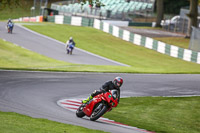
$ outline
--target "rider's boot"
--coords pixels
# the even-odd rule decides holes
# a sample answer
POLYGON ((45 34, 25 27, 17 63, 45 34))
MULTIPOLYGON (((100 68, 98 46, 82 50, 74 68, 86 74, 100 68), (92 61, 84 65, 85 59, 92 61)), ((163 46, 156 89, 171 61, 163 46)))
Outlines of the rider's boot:
POLYGON ((93 99, 92 95, 91 97, 90 95, 87 99, 83 100, 82 99, 82 103, 86 103, 93 99))

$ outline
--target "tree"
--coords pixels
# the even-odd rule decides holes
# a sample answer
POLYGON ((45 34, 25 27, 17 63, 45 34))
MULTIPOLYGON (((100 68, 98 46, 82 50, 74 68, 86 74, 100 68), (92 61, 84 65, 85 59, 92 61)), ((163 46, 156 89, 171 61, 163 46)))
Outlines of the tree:
POLYGON ((157 9, 157 14, 156 23, 156 27, 161 27, 161 24, 160 26, 162 19, 163 21, 164 11, 164 0, 158 0, 156 1, 157 9))
POLYGON ((167 14, 171 14, 178 15, 180 13, 180 9, 183 7, 189 6, 190 3, 189 0, 164 0, 164 15, 166 13, 167 14))
POLYGON ((189 17, 189 21, 187 34, 186 37, 190 38, 192 29, 192 25, 193 27, 197 27, 197 23, 198 9, 198 0, 190 0, 190 6, 189 13, 186 15, 189 17))
POLYGON ((0 0, 0 10, 2 10, 7 7, 12 8, 14 6, 20 5, 19 4, 19 0, 0 0))

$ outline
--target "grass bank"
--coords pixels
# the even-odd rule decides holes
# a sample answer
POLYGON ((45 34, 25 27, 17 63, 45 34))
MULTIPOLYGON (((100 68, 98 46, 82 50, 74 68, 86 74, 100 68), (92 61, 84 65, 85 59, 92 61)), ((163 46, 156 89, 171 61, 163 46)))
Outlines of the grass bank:
MULTIPOLYGON (((156 38, 152 38, 159 41, 164 42, 168 44, 177 46, 183 48, 187 49, 189 48, 189 44, 190 40, 189 38, 179 37, 154 37, 156 38)), ((129 28, 139 29, 143 30, 141 29, 157 30, 163 30, 162 28, 156 27, 140 27, 132 26, 129 28)))
POLYGON ((51 26, 47 25, 26 25, 26 27, 30 29, 53 38, 65 43, 68 38, 72 35, 76 43, 76 46, 87 51, 89 51, 96 54, 116 61, 126 64, 130 65, 132 67, 118 67, 116 68, 110 67, 114 72, 117 68, 118 70, 115 72, 121 72, 144 73, 200 73, 200 65, 190 62, 184 61, 180 59, 174 58, 157 52, 153 50, 150 50, 140 46, 134 45, 132 43, 124 41, 111 35, 99 30, 89 27, 81 27, 66 25, 62 25, 52 24, 51 26))
POLYGON ((200 131, 200 97, 133 97, 129 98, 121 98, 119 106, 115 109, 114 109, 110 112, 104 115, 104 117, 115 120, 115 121, 140 128, 146 129, 150 131, 154 131, 157 133, 199 133, 200 131))
POLYGON ((161 37, 159 38, 153 38, 156 40, 164 42, 168 44, 177 46, 183 48, 188 49, 189 47, 190 39, 182 37, 161 37))
POLYGON ((0 110, 0 120, 1 118, 0 125, 0 133, 104 133, 103 131, 95 130, 90 129, 78 126, 77 126, 66 124, 56 122, 45 119, 33 118, 15 113, 7 112, 1 112, 0 110))

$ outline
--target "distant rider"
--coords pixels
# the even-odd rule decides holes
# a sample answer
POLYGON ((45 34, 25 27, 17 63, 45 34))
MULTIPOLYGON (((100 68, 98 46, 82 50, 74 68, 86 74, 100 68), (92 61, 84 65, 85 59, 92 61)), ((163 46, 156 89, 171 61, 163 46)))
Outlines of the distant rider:
POLYGON ((72 37, 70 37, 70 39, 66 42, 66 46, 67 54, 70 54, 68 53, 72 54, 72 52, 75 46, 75 43, 72 37))
POLYGON ((123 83, 123 79, 121 77, 117 77, 112 81, 108 81, 105 83, 104 84, 100 89, 101 90, 96 90, 86 99, 82 101, 82 103, 86 103, 93 99, 93 97, 94 97, 102 93, 109 92, 109 90, 113 90, 114 89, 118 91, 118 101, 119 103, 120 95, 120 87, 121 87, 123 83))
POLYGON ((14 24, 10 18, 9 19, 7 23, 7 25, 8 33, 10 30, 11 34, 14 26, 14 24))

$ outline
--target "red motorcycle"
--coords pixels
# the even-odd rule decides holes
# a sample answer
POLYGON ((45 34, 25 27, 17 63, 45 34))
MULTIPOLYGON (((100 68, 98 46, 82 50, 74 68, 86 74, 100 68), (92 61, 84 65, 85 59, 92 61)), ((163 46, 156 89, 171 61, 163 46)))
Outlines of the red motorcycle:
POLYGON ((76 112, 76 116, 81 118, 85 116, 85 115, 91 118, 89 119, 92 121, 98 120, 97 119, 99 118, 108 111, 111 111, 114 106, 115 108, 118 104, 118 97, 119 99, 118 91, 116 90, 110 90, 109 92, 103 93, 100 94, 94 97, 93 99, 86 103, 81 105, 77 110, 76 112))

